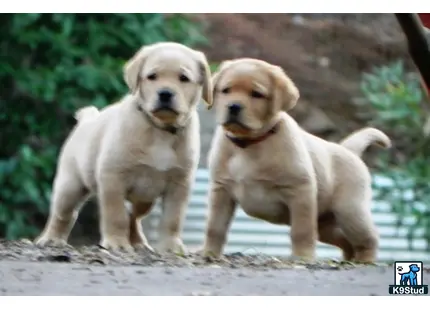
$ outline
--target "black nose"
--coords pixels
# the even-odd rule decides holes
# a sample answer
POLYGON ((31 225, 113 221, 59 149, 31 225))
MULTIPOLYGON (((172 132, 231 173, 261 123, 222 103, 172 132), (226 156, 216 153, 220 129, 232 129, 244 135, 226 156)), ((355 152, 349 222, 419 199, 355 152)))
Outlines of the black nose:
POLYGON ((170 102, 174 94, 172 91, 165 89, 163 89, 158 92, 159 100, 162 102, 170 102))
POLYGON ((238 115, 242 108, 242 106, 238 103, 233 103, 228 106, 229 112, 231 115, 236 116, 238 115))

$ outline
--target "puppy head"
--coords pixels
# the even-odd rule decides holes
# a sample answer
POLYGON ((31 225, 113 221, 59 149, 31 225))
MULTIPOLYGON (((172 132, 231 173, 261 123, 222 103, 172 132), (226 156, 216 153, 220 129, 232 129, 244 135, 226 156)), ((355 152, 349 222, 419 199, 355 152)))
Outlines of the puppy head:
POLYGON ((169 42, 164 42, 142 47, 124 66, 124 78, 131 92, 139 96, 141 100, 140 107, 157 122, 167 125, 179 124, 185 120, 191 111, 196 108, 197 103, 203 98, 209 106, 212 105, 212 90, 209 65, 204 54, 177 43, 169 42))
POLYGON ((223 126, 225 130, 236 136, 251 136, 265 129, 272 121, 280 111, 287 111, 295 106, 299 97, 299 91, 293 82, 284 72, 281 68, 260 60, 254 59, 242 58, 223 62, 218 70, 213 76, 212 81, 214 88, 214 105, 216 108, 216 114, 217 122, 223 126))

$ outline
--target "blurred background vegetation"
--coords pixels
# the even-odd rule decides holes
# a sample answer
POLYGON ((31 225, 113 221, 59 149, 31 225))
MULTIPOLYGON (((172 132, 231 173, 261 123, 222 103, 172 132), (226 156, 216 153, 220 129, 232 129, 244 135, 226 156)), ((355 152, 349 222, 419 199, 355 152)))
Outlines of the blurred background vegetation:
POLYGON ((430 134, 430 117, 428 99, 422 88, 421 77, 415 72, 406 72, 402 60, 388 65, 376 68, 372 72, 364 74, 361 84, 362 91, 368 102, 376 110, 376 116, 371 124, 386 131, 390 130, 394 133, 392 137, 397 152, 401 151, 401 156, 393 156, 394 152, 382 154, 379 159, 379 173, 387 177, 387 181, 382 184, 374 184, 376 198, 389 203, 391 210, 397 217, 396 227, 407 227, 407 236, 411 250, 414 238, 424 238, 427 242, 427 250, 430 251, 430 134), (411 217, 413 221, 405 221, 411 217))
MULTIPOLYGON (((271 58, 263 51, 255 51, 255 25, 263 21, 268 25, 270 21, 283 18, 287 20, 293 42, 299 44, 301 39, 294 39, 294 25, 301 38, 308 36, 307 31, 312 28, 296 16, 282 17, 276 14, 264 20, 264 14, 253 14, 236 22, 233 26, 228 23, 234 18, 222 20, 221 13, 212 19, 216 29, 229 28, 220 35, 206 32, 204 18, 192 18, 178 14, 165 15, 161 14, 1 14, 2 26, 0 30, 0 83, 1 87, 0 108, 0 237, 10 239, 34 237, 45 223, 58 151, 74 123, 73 112, 79 107, 92 104, 101 107, 119 99, 127 90, 122 78, 122 66, 142 45, 162 41, 177 41, 192 47, 201 47, 216 64, 223 59, 242 56, 259 57, 282 65, 280 58, 271 58), (233 33, 244 32, 248 26, 251 35, 233 33), (214 47, 220 51, 214 56, 214 47), (226 41, 219 45, 221 39, 226 41)), ((418 75, 411 66, 404 66, 405 58, 393 61, 394 56, 388 53, 383 61, 372 61, 372 55, 366 55, 372 65, 365 65, 361 58, 367 51, 354 55, 356 49, 352 48, 348 56, 348 42, 340 40, 354 38, 334 22, 329 30, 332 34, 335 28, 338 42, 327 40, 333 49, 337 48, 344 53, 345 62, 351 63, 350 57, 354 56, 362 76, 353 76, 358 92, 355 96, 364 100, 373 114, 367 125, 374 125, 390 134, 395 142, 395 151, 379 152, 373 166, 377 172, 389 178, 390 182, 384 186, 375 184, 377 197, 390 203, 391 210, 398 218, 398 226, 408 227, 408 238, 424 237, 430 245, 430 178, 429 115, 418 75), (412 216, 413 223, 401 220, 412 216)), ((307 71, 301 76, 295 67, 300 61, 291 60, 291 64, 284 65, 303 90, 303 103, 297 108, 306 107, 307 100, 319 103, 330 97, 319 96, 311 97, 321 89, 330 89, 325 86, 315 87, 315 77, 307 71)), ((82 234, 88 228, 92 234, 97 233, 96 208, 85 208, 77 228, 82 234)), ((334 73, 343 70, 347 66, 336 67, 335 58, 322 57, 304 58, 308 67, 324 70, 331 66, 334 73)), ((295 53, 286 53, 273 42, 261 41, 264 48, 279 52, 292 59, 295 53)), ((316 24, 312 42, 324 42, 322 24, 316 24)), ((346 78, 339 76, 340 83, 333 82, 336 77, 333 73, 326 78, 330 85, 341 85, 346 78)), ((347 124, 352 122, 335 106, 333 118, 344 117, 347 124)), ((208 145, 213 129, 209 129, 202 136, 204 145, 208 145)), ((284 40, 278 26, 270 30, 276 31, 276 41, 284 40)), ((343 136, 352 130, 346 125, 343 136)), ((360 44, 371 40, 355 39, 360 44)), ((310 116, 312 109, 304 108, 310 116)))

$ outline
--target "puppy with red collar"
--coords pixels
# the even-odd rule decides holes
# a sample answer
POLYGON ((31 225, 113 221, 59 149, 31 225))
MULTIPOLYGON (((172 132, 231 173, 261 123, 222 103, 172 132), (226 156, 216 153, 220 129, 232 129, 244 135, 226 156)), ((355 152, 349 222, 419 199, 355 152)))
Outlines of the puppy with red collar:
POLYGON ((299 98, 299 90, 281 68, 257 59, 238 59, 224 62, 213 76, 213 95, 216 118, 218 124, 208 159, 210 172, 209 212, 203 254, 216 257, 222 254, 236 206, 240 206, 248 215, 275 224, 291 226, 292 256, 307 260, 314 260, 317 240, 339 247, 343 252, 344 259, 362 262, 374 262, 377 256, 378 234, 372 219, 371 208, 372 193, 370 172, 359 156, 372 143, 390 147, 390 139, 382 132, 373 128, 367 128, 353 134, 340 144, 326 141, 303 130, 287 112, 295 106, 299 98))

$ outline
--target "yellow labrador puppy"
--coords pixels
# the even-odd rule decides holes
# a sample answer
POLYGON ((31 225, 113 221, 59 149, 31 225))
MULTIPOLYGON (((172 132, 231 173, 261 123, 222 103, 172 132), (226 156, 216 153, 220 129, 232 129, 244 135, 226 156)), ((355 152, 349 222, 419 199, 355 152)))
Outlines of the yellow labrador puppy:
POLYGON ((371 179, 368 169, 359 156, 372 143, 390 147, 390 139, 382 132, 373 128, 367 128, 355 133, 339 144, 326 141, 304 131, 286 112, 294 107, 299 97, 299 90, 281 68, 259 60, 246 58, 224 62, 213 76, 214 102, 218 126, 216 130, 209 156, 211 183, 209 202, 209 213, 203 255, 218 257, 221 253, 227 238, 227 234, 237 202, 248 215, 276 224, 291 225, 292 257, 314 260, 317 240, 342 248, 344 259, 365 262, 374 262, 377 253, 378 235, 371 216, 371 179))
POLYGON ((210 70, 204 54, 177 43, 163 42, 141 48, 124 66, 124 78, 131 92, 118 102, 99 111, 94 107, 86 107, 76 112, 78 123, 62 147, 54 183, 49 219, 43 232, 36 240, 38 245, 55 244, 65 244, 76 219, 80 207, 91 193, 97 195, 100 208, 101 246, 114 250, 132 250, 132 246, 148 246, 147 241, 141 230, 140 219, 148 213, 158 197, 162 197, 162 217, 160 221, 160 251, 184 251, 180 235, 183 220, 200 155, 199 122, 196 106, 203 98, 208 104, 212 103, 210 70), (129 201, 130 215, 126 210, 125 201, 129 201))

